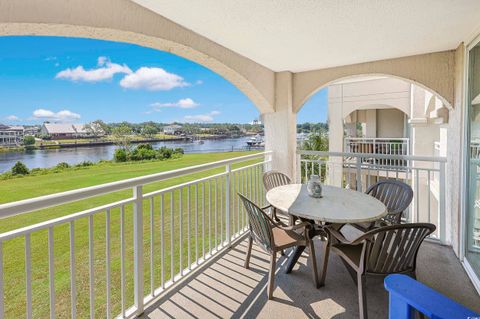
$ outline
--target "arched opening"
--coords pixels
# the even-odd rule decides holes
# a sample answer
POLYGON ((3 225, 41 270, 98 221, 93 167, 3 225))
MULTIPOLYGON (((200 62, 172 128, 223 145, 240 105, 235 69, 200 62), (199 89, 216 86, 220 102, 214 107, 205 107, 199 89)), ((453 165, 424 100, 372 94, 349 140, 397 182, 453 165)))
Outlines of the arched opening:
MULTIPOLYGON (((324 122, 328 123, 329 150, 338 152, 349 151, 345 147, 345 138, 363 138, 410 139, 419 134, 415 131, 423 130, 421 141, 416 140, 423 146, 416 147, 412 144, 410 150, 403 155, 414 155, 433 156, 438 153, 440 134, 440 127, 447 129, 449 105, 442 103, 445 100, 422 87, 396 77, 380 76, 354 76, 332 82, 326 87, 322 88, 300 108, 297 116, 300 122, 303 118, 313 118, 312 114, 319 113, 323 114, 324 122), (303 107, 308 108, 303 115, 303 107), (426 134, 430 137, 428 143, 426 134), (427 149, 425 144, 431 144, 427 149)), ((445 149, 440 152, 445 154, 445 149)))
POLYGON ((426 91, 430 96, 434 96, 448 109, 453 109, 451 100, 446 98, 435 90, 429 87, 421 82, 405 77, 387 73, 361 73, 357 74, 353 74, 331 78, 329 77, 320 77, 320 79, 311 79, 308 84, 304 85, 309 89, 303 89, 296 93, 295 103, 294 108, 298 113, 308 100, 318 92, 332 85, 340 83, 358 82, 360 81, 380 79, 384 78, 395 79, 408 83, 426 91), (306 90, 306 94, 302 92, 306 90))
MULTIPOLYGON (((217 50, 215 55, 204 52, 216 49, 214 43, 203 43, 204 39, 195 39, 196 35, 191 35, 189 40, 194 42, 186 45, 178 34, 178 41, 169 38, 170 34, 163 37, 141 32, 126 31, 122 28, 111 28, 84 25, 67 24, 52 22, 47 24, 43 23, 0 23, 0 36, 55 36, 94 39, 128 43, 167 52, 192 61, 207 68, 220 75, 236 87, 251 100, 261 113, 273 112, 273 86, 274 76, 273 72, 256 64, 240 59, 231 52, 224 52, 217 57, 216 55, 223 50, 217 50)), ((163 33, 166 28, 179 28, 170 21, 163 22, 158 15, 148 12, 144 19, 152 19, 166 24, 158 32, 163 33)), ((188 37, 189 30, 178 30, 183 35, 188 37)))
POLYGON ((247 147, 248 134, 261 132, 261 125, 258 121, 259 113, 253 102, 234 85, 220 75, 201 65, 171 53, 129 43, 74 37, 30 36, 9 36, 0 38, 2 79, 2 99, 0 109, 0 148, 9 150, 0 153, 0 174, 10 171, 17 161, 21 161, 30 169, 49 169, 61 163, 72 165, 113 159, 118 144, 113 130, 124 124, 132 134, 130 143, 133 147, 142 141, 154 142, 154 147, 182 148, 186 153, 238 151, 247 147), (25 145, 26 138, 35 138, 31 145, 25 145))
MULTIPOLYGON (((442 98, 419 86, 395 77, 379 76, 350 77, 335 81, 318 91, 304 106, 298 113, 297 118, 314 118, 310 115, 320 111, 328 121, 328 132, 325 136, 329 142, 316 144, 325 148, 313 149, 318 155, 310 152, 302 157, 301 169, 302 179, 307 180, 311 174, 320 174, 325 184, 365 191, 370 186, 383 179, 397 179, 411 186, 419 200, 411 205, 410 210, 405 213, 405 219, 412 221, 425 221, 437 223, 440 213, 440 188, 440 169, 435 157, 445 156, 447 151, 448 119, 449 110, 442 98)), ((312 150, 307 140, 315 141, 319 139, 312 130, 307 138, 304 149, 312 150)))

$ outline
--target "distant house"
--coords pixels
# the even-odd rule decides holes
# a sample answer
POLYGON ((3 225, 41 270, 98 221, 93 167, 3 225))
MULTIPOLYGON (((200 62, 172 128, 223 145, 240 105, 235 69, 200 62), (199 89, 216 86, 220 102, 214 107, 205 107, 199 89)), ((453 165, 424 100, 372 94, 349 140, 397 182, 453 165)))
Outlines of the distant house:
POLYGON ((174 135, 179 134, 183 132, 183 130, 182 126, 178 125, 171 125, 169 126, 165 126, 163 129, 164 134, 170 135, 174 135))
POLYGON ((0 124, 0 146, 13 146, 20 145, 23 143, 24 133, 24 127, 22 126, 11 126, 0 124))
POLYGON ((40 127, 38 126, 25 126, 24 129, 24 135, 29 135, 34 136, 39 133, 40 129, 40 127))
POLYGON ((91 126, 95 124, 92 124, 88 126, 84 124, 66 124, 48 123, 44 123, 42 126, 40 131, 41 135, 45 135, 50 137, 53 139, 61 139, 80 138, 84 138, 92 136, 99 136, 104 135, 103 129, 96 127, 91 126))

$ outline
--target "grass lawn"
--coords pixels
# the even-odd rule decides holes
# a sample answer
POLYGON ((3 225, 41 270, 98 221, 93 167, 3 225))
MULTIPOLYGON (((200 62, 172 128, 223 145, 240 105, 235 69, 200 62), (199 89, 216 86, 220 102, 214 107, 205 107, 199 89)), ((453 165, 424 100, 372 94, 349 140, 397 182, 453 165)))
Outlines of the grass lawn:
MULTIPOLYGON (((188 256, 192 262, 205 251, 218 245, 226 235, 225 204, 225 176, 213 182, 208 182, 167 193, 163 196, 158 196, 144 201, 144 231, 145 295, 150 294, 151 282, 150 264, 153 263, 153 284, 155 289, 161 285, 162 278, 167 282, 172 276, 171 260, 175 261, 172 273, 176 274, 188 266, 188 256), (161 233, 162 225, 165 248, 163 264, 161 258, 161 233), (165 219, 161 219, 160 208, 163 203, 165 219)), ((0 181, 0 203, 8 202, 135 177, 245 155, 250 152, 228 152, 230 153, 188 154, 176 160, 133 163, 107 163, 91 167, 69 169, 59 173, 0 181)), ((111 298, 113 316, 121 312, 120 267, 120 209, 116 208, 106 212, 97 213, 93 217, 95 316, 101 318, 106 317, 106 218, 110 219, 111 298)), ((20 318, 25 316, 25 237, 20 237, 3 243, 6 318, 20 318)), ((34 212, 3 219, 0 225, 0 233, 132 197, 131 189, 34 212)), ((33 313, 36 318, 48 317, 49 310, 48 275, 48 230, 43 230, 31 234, 31 243, 33 302, 33 313)), ((53 227, 54 236, 56 312, 58 318, 70 318, 70 251, 69 247, 70 223, 53 227)), ((89 317, 89 286, 88 217, 74 221, 76 274, 75 281, 77 288, 77 318, 89 317)), ((235 192, 254 192, 248 194, 260 201, 263 195, 260 178, 262 171, 259 169, 238 174, 231 181, 232 190, 230 206, 232 227, 232 234, 246 223, 235 192), (237 188, 246 181, 251 187, 237 188)), ((125 205, 124 212, 126 293, 125 297, 127 307, 133 304, 133 217, 131 205, 125 205)), ((151 184, 144 186, 144 193, 150 192, 225 171, 220 168, 151 184)), ((234 165, 233 168, 254 163, 259 160, 252 160, 247 162, 234 165)))

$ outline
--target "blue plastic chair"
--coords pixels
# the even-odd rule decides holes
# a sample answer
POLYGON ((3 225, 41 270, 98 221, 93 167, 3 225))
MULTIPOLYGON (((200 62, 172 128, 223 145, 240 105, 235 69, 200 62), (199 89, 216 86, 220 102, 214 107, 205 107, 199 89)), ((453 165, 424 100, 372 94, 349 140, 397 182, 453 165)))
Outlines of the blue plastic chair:
POLYGON ((408 276, 398 274, 394 274, 386 277, 384 281, 385 288, 389 293, 389 319, 414 319, 415 309, 421 313, 433 319, 480 319, 480 315, 419 282, 408 276))

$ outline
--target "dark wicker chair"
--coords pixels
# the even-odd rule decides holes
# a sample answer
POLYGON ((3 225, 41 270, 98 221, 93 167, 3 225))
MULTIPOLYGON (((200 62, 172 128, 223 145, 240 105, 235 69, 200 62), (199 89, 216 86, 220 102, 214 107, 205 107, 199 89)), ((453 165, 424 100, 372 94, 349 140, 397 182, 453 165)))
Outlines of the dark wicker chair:
MULTIPOLYGON (((402 273, 409 274, 416 279, 416 260, 418 251, 424 239, 436 229, 435 225, 427 223, 417 223, 413 224, 403 224, 380 227, 372 230, 352 241, 348 241, 342 234, 333 228, 327 228, 329 236, 325 257, 328 258, 330 249, 340 257, 358 288, 359 308, 359 314, 361 319, 367 319, 367 306, 365 289, 366 281, 366 275, 386 275, 394 273, 402 273)), ((325 265, 322 274, 322 280, 324 280, 327 268, 325 265)))
POLYGON ((267 292, 268 294, 268 299, 272 299, 273 295, 277 253, 288 248, 298 246, 308 246, 310 256, 315 287, 318 287, 318 277, 315 253, 313 242, 309 237, 310 223, 305 222, 292 226, 287 226, 276 222, 272 219, 260 208, 243 195, 239 194, 249 217, 249 230, 248 245, 245 262, 245 268, 249 269, 249 263, 253 240, 266 252, 270 254, 270 264, 268 286, 267 292), (297 231, 302 230, 302 232, 297 231))
POLYGON ((400 224, 403 212, 409 207, 413 198, 413 190, 409 185, 397 180, 382 180, 369 187, 366 193, 376 198, 386 205, 388 214, 377 222, 369 223, 363 223, 351 224, 356 228, 364 232, 366 232, 377 226, 400 224))
MULTIPOLYGON (((276 187, 291 184, 291 179, 285 174, 274 170, 263 173, 263 180, 264 186, 267 192, 272 189, 276 187)), ((279 221, 279 218, 277 217, 277 213, 279 210, 271 206, 268 206, 263 209, 271 209, 271 215, 274 220, 279 221)), ((293 225, 294 220, 293 217, 289 216, 290 225, 293 225)))

